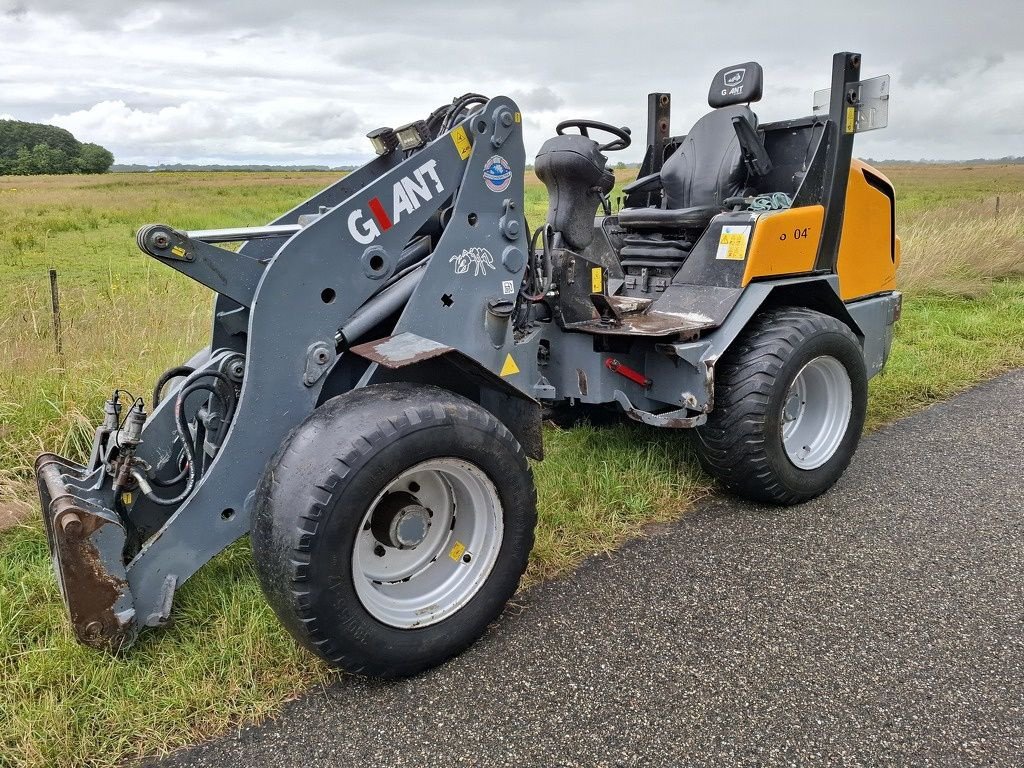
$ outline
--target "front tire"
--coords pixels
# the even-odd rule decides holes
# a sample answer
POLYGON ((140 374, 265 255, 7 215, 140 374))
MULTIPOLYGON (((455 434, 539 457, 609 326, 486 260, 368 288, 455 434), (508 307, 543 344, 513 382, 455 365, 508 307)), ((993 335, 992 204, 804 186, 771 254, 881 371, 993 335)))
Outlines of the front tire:
POLYGON ((716 370, 715 406, 706 424, 697 429, 701 463, 728 491, 757 502, 790 505, 816 498, 834 485, 850 463, 863 429, 867 397, 867 378, 861 347, 851 330, 838 319, 804 308, 785 307, 766 310, 755 317, 725 355, 716 370))
POLYGON ((536 492, 525 454, 511 433, 487 411, 467 399, 435 387, 399 383, 369 386, 334 398, 315 410, 289 437, 270 463, 258 490, 251 535, 255 562, 266 597, 283 624, 300 643, 336 667, 377 677, 408 676, 437 665, 464 650, 486 630, 516 590, 531 550, 536 516, 536 492))

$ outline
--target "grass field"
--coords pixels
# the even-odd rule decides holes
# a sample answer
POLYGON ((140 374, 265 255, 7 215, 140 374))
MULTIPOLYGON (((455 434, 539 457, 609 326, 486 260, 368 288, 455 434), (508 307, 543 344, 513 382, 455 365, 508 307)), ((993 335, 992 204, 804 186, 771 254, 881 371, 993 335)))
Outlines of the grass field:
MULTIPOLYGON (((209 297, 203 289, 142 255, 134 245, 134 231, 144 223, 165 222, 184 228, 261 224, 332 180, 330 174, 191 174, 0 178, 0 519, 30 503, 29 472, 34 455, 44 448, 79 457, 86 451, 103 398, 115 385, 145 393, 158 373, 203 345, 208 327, 209 297), (59 270, 63 309, 64 356, 54 353, 47 271, 49 267, 59 270)), ((0 535, 0 765, 105 766, 133 756, 166 750, 271 712, 288 697, 331 674, 296 649, 277 624, 259 592, 244 542, 230 549, 187 584, 176 601, 176 626, 148 634, 123 658, 111 658, 76 646, 68 629, 52 575, 41 527, 34 518, 0 535)), ((872 382, 869 420, 872 427, 912 411, 1007 368, 1024 365, 1024 194, 1024 166, 897 166, 885 169, 897 186, 904 262, 899 276, 908 293, 888 372, 872 382)), ((709 487, 692 460, 687 436, 629 426, 546 432, 548 458, 535 467, 540 496, 538 539, 527 577, 530 583, 561 573, 588 554, 612 549, 649 522, 676 517, 709 487)), ((544 188, 530 180, 526 212, 534 227, 544 218, 544 188)))

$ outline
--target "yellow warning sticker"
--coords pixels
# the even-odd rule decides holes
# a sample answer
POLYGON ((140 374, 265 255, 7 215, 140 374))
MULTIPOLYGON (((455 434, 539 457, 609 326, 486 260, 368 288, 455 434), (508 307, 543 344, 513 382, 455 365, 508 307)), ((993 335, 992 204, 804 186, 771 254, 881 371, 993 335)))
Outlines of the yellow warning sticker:
POLYGON ((180 246, 175 246, 171 249, 171 253, 175 256, 179 258, 185 258, 186 254, 186 250, 180 246))
POLYGON ((734 260, 741 261, 745 259, 751 227, 746 226, 725 225, 722 230, 718 248, 715 259, 724 260, 734 260))
POLYGON ((500 372, 500 376, 504 377, 516 374, 518 374, 520 371, 511 354, 507 354, 506 358, 500 372))
POLYGON ((594 267, 592 270, 592 278, 591 293, 603 293, 603 270, 599 267, 594 267))
POLYGON ((452 131, 451 136, 453 142, 462 160, 464 160, 469 157, 472 147, 465 129, 464 125, 459 125, 452 131))
POLYGON ((856 125, 856 109, 852 106, 848 106, 846 113, 846 120, 845 133, 854 133, 856 125))
POLYGON ((466 546, 460 541, 456 541, 449 553, 450 558, 455 561, 459 561, 462 557, 466 550, 466 546))
POLYGON ((521 123, 522 119, 521 116, 521 112, 515 112, 514 115, 514 122, 518 124, 521 123))

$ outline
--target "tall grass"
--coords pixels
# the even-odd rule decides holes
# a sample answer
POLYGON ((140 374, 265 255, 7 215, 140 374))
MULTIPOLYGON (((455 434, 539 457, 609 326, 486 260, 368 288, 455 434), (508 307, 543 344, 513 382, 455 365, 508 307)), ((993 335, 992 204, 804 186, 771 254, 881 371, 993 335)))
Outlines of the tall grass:
POLYGON ((903 247, 903 260, 898 273, 898 282, 902 289, 911 294, 931 294, 980 296, 987 292, 994 280, 1024 276, 1024 193, 1001 197, 998 215, 992 198, 910 213, 900 231, 903 247))
POLYGON ((0 360, 4 361, 0 376, 0 500, 18 495, 36 454, 50 450, 79 460, 88 454, 97 417, 97 401, 114 386, 125 386, 144 395, 146 382, 171 359, 185 359, 205 343, 210 303, 202 288, 190 286, 174 276, 155 272, 130 285, 112 275, 105 284, 84 285, 67 279, 61 282, 63 356, 56 357, 48 283, 24 281, 15 295, 21 304, 0 303, 0 360))

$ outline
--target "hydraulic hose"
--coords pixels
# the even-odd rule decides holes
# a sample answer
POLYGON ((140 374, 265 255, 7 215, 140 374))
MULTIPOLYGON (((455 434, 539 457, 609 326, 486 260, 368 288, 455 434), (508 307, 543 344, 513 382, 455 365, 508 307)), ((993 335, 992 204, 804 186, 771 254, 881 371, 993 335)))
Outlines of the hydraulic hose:
POLYGON ((195 372, 195 369, 186 365, 171 368, 164 372, 158 379, 154 387, 151 403, 151 408, 155 410, 161 400, 162 392, 167 383, 176 377, 187 376, 195 372))
POLYGON ((181 439, 187 463, 184 471, 187 475, 186 487, 178 495, 171 498, 161 497, 155 493, 148 479, 138 466, 134 467, 131 472, 146 498, 159 506, 172 506, 182 503, 193 491, 197 478, 196 445, 194 447, 185 414, 184 405, 188 396, 197 391, 207 391, 220 400, 226 412, 223 421, 224 429, 230 424, 236 405, 233 384, 227 375, 219 371, 205 370, 189 374, 178 393, 174 408, 174 416, 176 429, 181 439), (226 396, 209 384, 196 382, 205 377, 215 378, 226 385, 230 394, 226 396))
POLYGON ((529 248, 529 264, 531 272, 530 281, 538 292, 532 295, 521 291, 523 298, 531 302, 537 302, 542 301, 552 287, 553 277, 550 236, 552 232, 552 228, 548 223, 534 231, 530 239, 529 248), (543 270, 537 270, 536 247, 538 236, 542 236, 543 254, 543 270))

